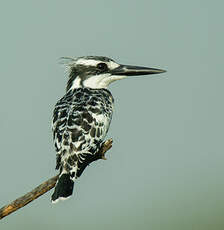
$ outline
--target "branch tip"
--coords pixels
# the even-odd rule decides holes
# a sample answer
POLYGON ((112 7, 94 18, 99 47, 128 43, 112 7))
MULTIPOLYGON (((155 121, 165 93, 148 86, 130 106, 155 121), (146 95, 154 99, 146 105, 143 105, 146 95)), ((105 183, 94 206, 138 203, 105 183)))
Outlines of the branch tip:
MULTIPOLYGON (((57 181, 58 177, 58 175, 49 179, 41 184, 35 188, 30 192, 26 193, 25 195, 20 197, 12 202, 10 204, 6 205, 0 209, 0 219, 1 219, 10 214, 25 206, 26 205, 36 199, 40 196, 44 194, 50 190, 54 187, 57 181)), ((95 160, 102 159, 106 160, 105 154, 112 146, 113 139, 107 139, 102 145, 100 149, 96 155, 100 157, 95 160)))

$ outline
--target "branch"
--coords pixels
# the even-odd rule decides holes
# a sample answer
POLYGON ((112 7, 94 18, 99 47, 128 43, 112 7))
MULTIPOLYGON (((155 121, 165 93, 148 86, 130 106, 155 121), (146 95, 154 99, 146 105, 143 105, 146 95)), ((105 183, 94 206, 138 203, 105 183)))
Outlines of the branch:
MULTIPOLYGON (((9 204, 5 206, 0 209, 0 219, 1 219, 10 214, 23 207, 29 203, 36 199, 40 196, 44 194, 50 190, 54 187, 58 178, 58 175, 49 179, 41 184, 35 188, 30 192, 26 193, 25 195, 20 197, 9 204)), ((112 139, 108 139, 108 140, 104 142, 100 149, 97 153, 96 155, 96 159, 93 161, 100 159, 104 159, 105 161, 105 154, 112 146, 112 139)))

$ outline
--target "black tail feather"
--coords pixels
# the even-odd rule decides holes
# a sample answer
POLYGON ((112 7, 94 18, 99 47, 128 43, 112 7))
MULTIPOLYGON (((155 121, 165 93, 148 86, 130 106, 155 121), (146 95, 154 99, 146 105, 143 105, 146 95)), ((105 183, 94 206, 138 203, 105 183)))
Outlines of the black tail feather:
POLYGON ((70 178, 70 174, 64 174, 60 175, 58 180, 53 194, 51 199, 53 203, 54 203, 61 199, 65 199, 71 196, 73 191, 74 181, 70 178))

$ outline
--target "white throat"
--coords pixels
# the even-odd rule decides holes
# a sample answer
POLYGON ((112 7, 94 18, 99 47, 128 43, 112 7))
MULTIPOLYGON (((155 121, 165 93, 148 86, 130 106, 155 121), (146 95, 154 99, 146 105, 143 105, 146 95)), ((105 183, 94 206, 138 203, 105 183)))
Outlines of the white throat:
POLYGON ((109 84, 117 80, 120 80, 126 78, 127 76, 112 75, 108 74, 101 74, 99 75, 91 76, 85 80, 82 80, 78 75, 73 82, 71 89, 73 89, 83 87, 87 87, 95 89, 106 88, 110 85, 109 84))

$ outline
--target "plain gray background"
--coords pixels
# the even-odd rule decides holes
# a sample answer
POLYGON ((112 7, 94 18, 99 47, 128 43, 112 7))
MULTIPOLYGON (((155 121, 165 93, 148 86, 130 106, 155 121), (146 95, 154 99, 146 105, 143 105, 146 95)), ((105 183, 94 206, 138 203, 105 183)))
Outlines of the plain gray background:
POLYGON ((2 220, 0 228, 4 230, 19 229, 92 229, 106 229, 179 230, 224 229, 223 132, 223 82, 224 73, 223 68, 224 51, 223 12, 223 1, 172 0, 168 1, 157 0, 143 1, 73 1, 1 1, 0 8, 0 64, 0 97, 1 103, 0 128, 1 152, 0 171, 1 179, 0 202, 1 206, 29 191, 45 180, 55 175, 55 153, 52 140, 51 125, 52 110, 57 100, 64 95, 66 82, 64 70, 58 63, 58 58, 62 56, 76 57, 86 55, 99 55, 108 56, 123 64, 130 64, 167 69, 167 73, 159 75, 131 78, 116 82, 110 87, 115 99, 115 111, 108 137, 112 137, 114 141, 113 148, 107 154, 108 160, 93 163, 76 183, 74 195, 70 200, 53 205, 50 202, 51 191, 15 213, 2 220))

